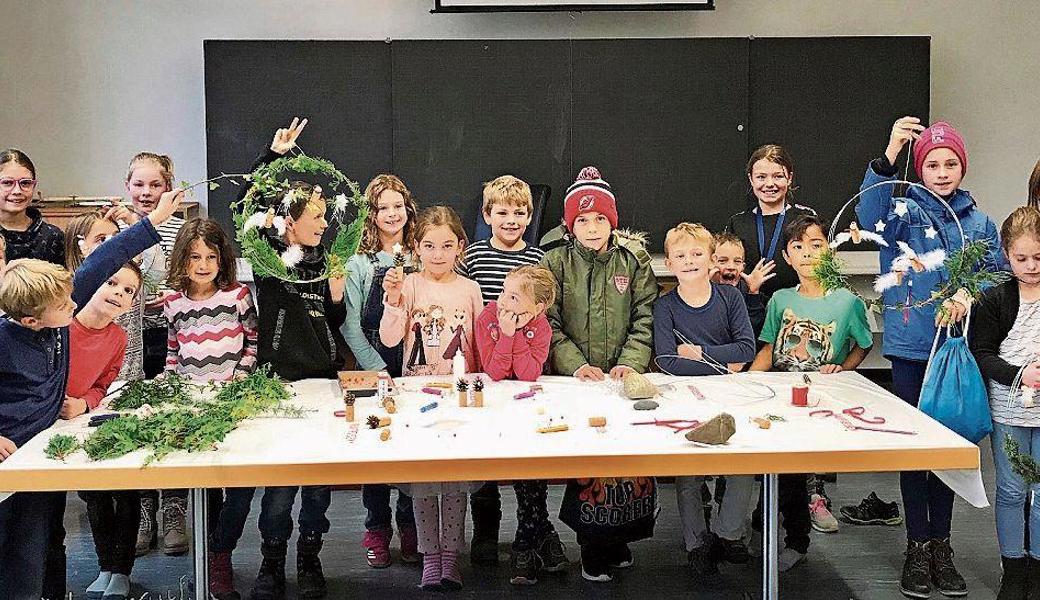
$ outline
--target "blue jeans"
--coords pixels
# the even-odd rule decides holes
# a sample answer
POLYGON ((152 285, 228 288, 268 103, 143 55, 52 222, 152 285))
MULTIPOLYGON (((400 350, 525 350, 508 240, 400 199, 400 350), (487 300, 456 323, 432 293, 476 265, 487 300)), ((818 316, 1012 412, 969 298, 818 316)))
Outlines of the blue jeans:
MULTIPOLYGON (((365 522, 366 531, 388 531, 392 529, 392 514, 390 506, 391 486, 383 484, 367 484, 362 486, 362 502, 367 511, 365 522)), ((396 508, 396 521, 399 529, 407 527, 415 527, 412 498, 398 489, 396 508)))
MULTIPOLYGON (((251 502, 255 493, 255 488, 247 487, 245 488, 227 488, 223 491, 218 514, 215 519, 210 514, 211 520, 214 524, 211 529, 209 541, 209 551, 216 553, 229 553, 234 551, 241 536, 251 508, 251 502)), ((220 489, 209 491, 220 493, 220 489)))
POLYGON ((41 598, 48 545, 53 526, 53 521, 64 508, 66 492, 20 492, 0 503, 0 598, 16 600, 36 600, 41 598))
MULTIPOLYGON (((1025 548, 1025 528, 1024 509, 1030 490, 1021 477, 1013 472, 1004 448, 1005 436, 1009 435, 1019 443, 1021 453, 1040 459, 1040 428, 1010 426, 994 422, 991 442, 996 472, 996 486, 995 517, 999 548, 1002 556, 1010 558, 1020 558, 1026 555, 1025 548)), ((1040 492, 1040 485, 1032 486, 1033 497, 1029 512, 1029 531, 1040 532, 1040 507, 1037 503, 1040 492)), ((1040 558, 1040 535, 1030 535, 1029 555, 1040 558)))
POLYGON ((286 541, 291 537, 293 528, 292 511, 297 491, 301 492, 301 508, 299 516, 300 535, 316 534, 320 535, 328 532, 330 527, 326 514, 331 501, 331 489, 327 486, 307 486, 301 487, 289 486, 287 487, 266 487, 261 503, 261 513, 259 519, 259 530, 264 541, 286 541))
MULTIPOLYGON (((945 539, 950 537, 954 497, 954 492, 934 474, 929 471, 905 471, 900 473, 900 489, 903 502, 908 539, 915 542, 923 542, 933 539, 945 539)), ((923 361, 906 360, 892 357, 892 390, 894 394, 913 406, 917 408, 927 363, 923 361)))

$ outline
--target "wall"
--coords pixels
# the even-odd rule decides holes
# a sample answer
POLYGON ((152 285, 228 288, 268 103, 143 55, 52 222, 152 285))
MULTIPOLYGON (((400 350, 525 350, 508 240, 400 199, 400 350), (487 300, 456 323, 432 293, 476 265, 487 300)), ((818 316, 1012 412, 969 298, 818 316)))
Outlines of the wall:
MULTIPOLYGON (((1040 43, 1032 3, 1007 0, 831 0, 718 0, 716 11, 680 13, 565 13, 430 15, 433 0, 178 0, 2 0, 0 22, 4 23, 4 43, 0 55, 0 146, 22 147, 37 163, 42 190, 48 195, 120 193, 127 158, 145 148, 171 154, 176 163, 178 179, 199 180, 205 175, 204 93, 202 39, 387 39, 753 36, 932 35, 932 116, 951 121, 962 130, 968 142, 970 169, 965 185, 994 217, 1000 220, 1024 199, 1026 179, 1040 153, 1040 119, 1036 118, 1040 88, 1040 43)), ((898 67, 900 56, 880 56, 876 58, 898 67)), ((836 177, 860 178, 861 173, 837 173, 836 177)), ((778 72, 776 85, 783 85, 784 73, 778 72)), ((889 121, 898 115, 878 115, 878 119, 889 121)), ((877 139, 879 154, 887 140, 877 139)))

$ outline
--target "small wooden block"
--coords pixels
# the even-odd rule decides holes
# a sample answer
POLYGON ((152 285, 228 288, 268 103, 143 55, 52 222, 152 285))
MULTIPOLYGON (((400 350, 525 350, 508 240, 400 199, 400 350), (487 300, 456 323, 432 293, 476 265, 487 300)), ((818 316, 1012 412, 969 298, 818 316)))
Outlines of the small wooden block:
POLYGON ((770 429, 771 425, 771 421, 767 418, 757 417, 753 417, 752 420, 760 429, 770 429))
POLYGON ((595 417, 589 417, 588 423, 590 427, 603 427, 607 425, 607 421, 606 417, 599 416, 595 417))

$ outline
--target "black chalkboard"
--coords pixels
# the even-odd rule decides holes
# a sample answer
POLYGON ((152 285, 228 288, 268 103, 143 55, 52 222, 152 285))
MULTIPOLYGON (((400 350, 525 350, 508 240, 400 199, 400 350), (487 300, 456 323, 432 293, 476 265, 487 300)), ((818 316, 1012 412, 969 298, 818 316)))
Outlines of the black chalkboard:
MULTIPOLYGON (((573 40, 409 40, 385 42, 298 41, 209 41, 205 43, 208 169, 211 175, 242 170, 294 114, 312 119, 300 143, 306 152, 327 157, 363 186, 376 173, 392 170, 403 178, 422 204, 445 203, 457 208, 469 231, 474 227, 481 184, 505 172, 553 188, 547 211, 551 223, 561 216, 563 192, 583 165, 596 164, 617 194, 621 224, 651 233, 651 250, 660 251, 665 230, 681 220, 700 221, 715 229, 746 206, 748 185, 743 169, 751 150, 764 142, 780 143, 791 149, 796 165, 797 198, 830 217, 857 188, 867 161, 882 152, 892 120, 905 114, 929 116, 929 39, 925 37, 854 37, 850 38, 720 38, 573 40)), ((226 186, 210 194, 209 215, 229 225, 227 205, 235 192, 226 186)))

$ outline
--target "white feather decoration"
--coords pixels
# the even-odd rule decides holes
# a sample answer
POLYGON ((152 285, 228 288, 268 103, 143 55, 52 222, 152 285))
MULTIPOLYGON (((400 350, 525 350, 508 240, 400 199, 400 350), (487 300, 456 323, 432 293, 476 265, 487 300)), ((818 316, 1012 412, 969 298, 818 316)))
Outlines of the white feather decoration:
POLYGON ((282 216, 275 216, 272 220, 272 225, 277 231, 279 236, 284 236, 286 228, 285 218, 282 216))
POLYGON ((265 224, 267 215, 265 211, 255 213, 247 219, 243 226, 243 231, 248 231, 252 229, 261 227, 265 224))
POLYGON ((882 293, 887 290, 900 284, 901 273, 899 272, 894 271, 878 276, 875 281, 874 290, 879 293, 882 293))
POLYGON ((291 244, 280 256, 281 260, 286 267, 292 269, 303 259, 304 252, 302 247, 298 244, 291 244))

